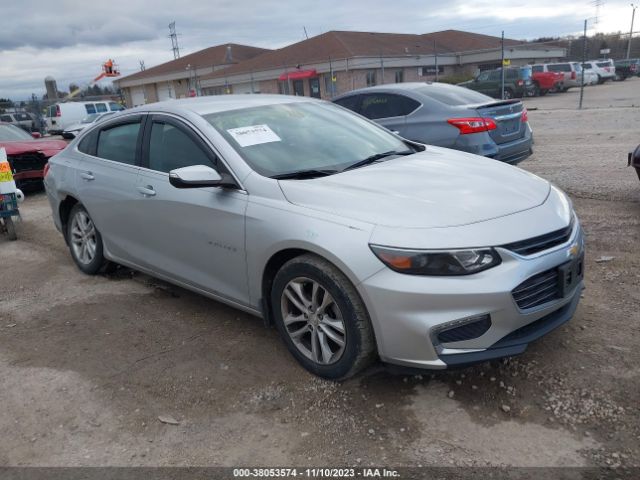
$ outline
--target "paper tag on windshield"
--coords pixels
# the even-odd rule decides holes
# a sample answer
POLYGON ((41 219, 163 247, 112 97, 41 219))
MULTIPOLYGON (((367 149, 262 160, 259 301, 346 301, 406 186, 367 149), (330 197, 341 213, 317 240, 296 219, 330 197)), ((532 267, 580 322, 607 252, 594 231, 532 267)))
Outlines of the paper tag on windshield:
POLYGON ((266 125, 254 125, 245 127, 230 129, 226 131, 238 142, 241 147, 246 147, 266 143, 281 141, 281 138, 266 125))

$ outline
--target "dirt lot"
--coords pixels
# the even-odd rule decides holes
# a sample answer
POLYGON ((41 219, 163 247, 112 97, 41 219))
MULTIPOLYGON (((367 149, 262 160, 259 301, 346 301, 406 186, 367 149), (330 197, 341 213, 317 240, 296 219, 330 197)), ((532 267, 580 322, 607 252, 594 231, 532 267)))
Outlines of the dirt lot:
POLYGON ((341 385, 320 380, 306 373, 293 361, 273 329, 265 329, 259 319, 138 273, 126 272, 114 276, 87 277, 75 269, 62 239, 51 222, 49 206, 43 193, 29 196, 23 205, 18 242, 0 241, 0 465, 371 465, 492 465, 549 466, 640 465, 640 253, 640 181, 626 166, 626 153, 640 142, 640 78, 624 82, 587 88, 585 102, 588 110, 576 111, 578 92, 527 100, 536 141, 535 154, 520 166, 552 181, 570 193, 587 233, 587 288, 574 320, 533 345, 519 358, 451 372, 405 377, 374 369, 341 385), (159 422, 158 416, 174 417, 178 426, 159 422), (598 262, 601 256, 614 257, 610 261, 598 262))

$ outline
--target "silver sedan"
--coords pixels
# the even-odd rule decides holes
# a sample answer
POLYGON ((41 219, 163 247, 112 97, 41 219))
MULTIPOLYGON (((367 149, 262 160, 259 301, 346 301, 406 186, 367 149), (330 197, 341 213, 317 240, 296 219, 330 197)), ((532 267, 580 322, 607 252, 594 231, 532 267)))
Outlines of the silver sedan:
POLYGON ((261 95, 204 97, 158 103, 130 110, 87 129, 49 162, 44 179, 56 226, 62 233, 78 268, 88 274, 97 274, 110 262, 126 265, 262 317, 276 326, 290 352, 307 370, 326 378, 339 379, 351 376, 376 360, 401 366, 439 369, 522 353, 528 344, 571 318, 579 300, 583 282, 583 244, 580 224, 566 195, 546 181, 514 167, 466 153, 410 142, 339 106, 307 98, 261 95))

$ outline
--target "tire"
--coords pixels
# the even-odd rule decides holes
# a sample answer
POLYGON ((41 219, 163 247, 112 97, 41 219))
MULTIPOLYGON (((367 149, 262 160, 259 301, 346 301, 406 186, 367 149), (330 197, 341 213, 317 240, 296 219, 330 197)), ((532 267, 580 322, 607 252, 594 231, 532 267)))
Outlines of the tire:
POLYGON ((514 98, 513 91, 510 89, 506 88, 504 91, 504 98, 505 100, 512 99, 514 98))
POLYGON ((96 275, 106 263, 103 253, 103 244, 101 236, 94 224, 86 209, 81 204, 77 204, 72 208, 67 225, 67 235, 68 243, 71 255, 74 261, 80 270, 86 274, 91 275, 96 275))
POLYGON ((549 91, 548 89, 540 89, 539 91, 539 95, 541 96, 545 96, 549 91))
POLYGON ((597 84, 603 84, 604 82, 604 81, 600 75, 598 73, 597 78, 597 84))
POLYGON ((534 97, 541 96, 541 91, 538 85, 539 84, 534 84, 534 88, 529 93, 528 91, 526 97, 534 97))
POLYGON ((15 225, 12 218, 10 217, 5 217, 3 220, 5 228, 7 232, 8 240, 13 241, 17 240, 17 235, 15 225))
POLYGON ((329 262, 313 254, 306 254, 288 261, 276 274, 270 296, 275 325, 290 352, 306 370, 318 376, 333 380, 341 380, 351 377, 372 363, 376 357, 374 334, 367 311, 355 288, 345 275, 329 262))

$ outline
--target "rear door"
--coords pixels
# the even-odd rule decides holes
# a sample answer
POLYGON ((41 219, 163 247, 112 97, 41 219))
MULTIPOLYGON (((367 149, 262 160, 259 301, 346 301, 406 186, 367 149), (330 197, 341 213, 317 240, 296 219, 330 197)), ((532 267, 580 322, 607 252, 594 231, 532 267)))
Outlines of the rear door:
POLYGON ((136 263, 144 247, 137 239, 136 232, 143 227, 140 218, 136 216, 134 204, 139 198, 136 188, 136 179, 139 169, 139 165, 143 115, 133 115, 114 122, 110 122, 102 128, 92 132, 79 143, 78 150, 82 155, 76 173, 76 183, 80 202, 85 206, 101 234, 106 250, 117 259, 136 263))
POLYGON ((479 116, 491 118, 495 121, 497 128, 488 132, 496 144, 508 143, 521 138, 525 136, 527 127, 526 123, 522 121, 522 115, 524 106, 522 102, 518 100, 497 102, 481 107, 477 109, 479 116))
POLYGON ((360 113, 367 118, 372 120, 390 130, 401 135, 405 135, 406 116, 420 107, 420 103, 403 95, 386 93, 370 93, 363 94, 360 107, 360 113))
POLYGON ((195 165, 207 165, 223 173, 229 173, 224 164, 195 130, 180 119, 166 115, 154 115, 147 121, 143 152, 143 164, 136 187, 138 199, 135 203, 136 215, 143 219, 139 233, 140 240, 146 247, 141 258, 141 265, 161 274, 221 296, 241 301, 248 299, 245 247, 245 213, 247 205, 247 195, 243 191, 220 187, 177 189, 169 183, 169 172, 178 168, 195 165))

